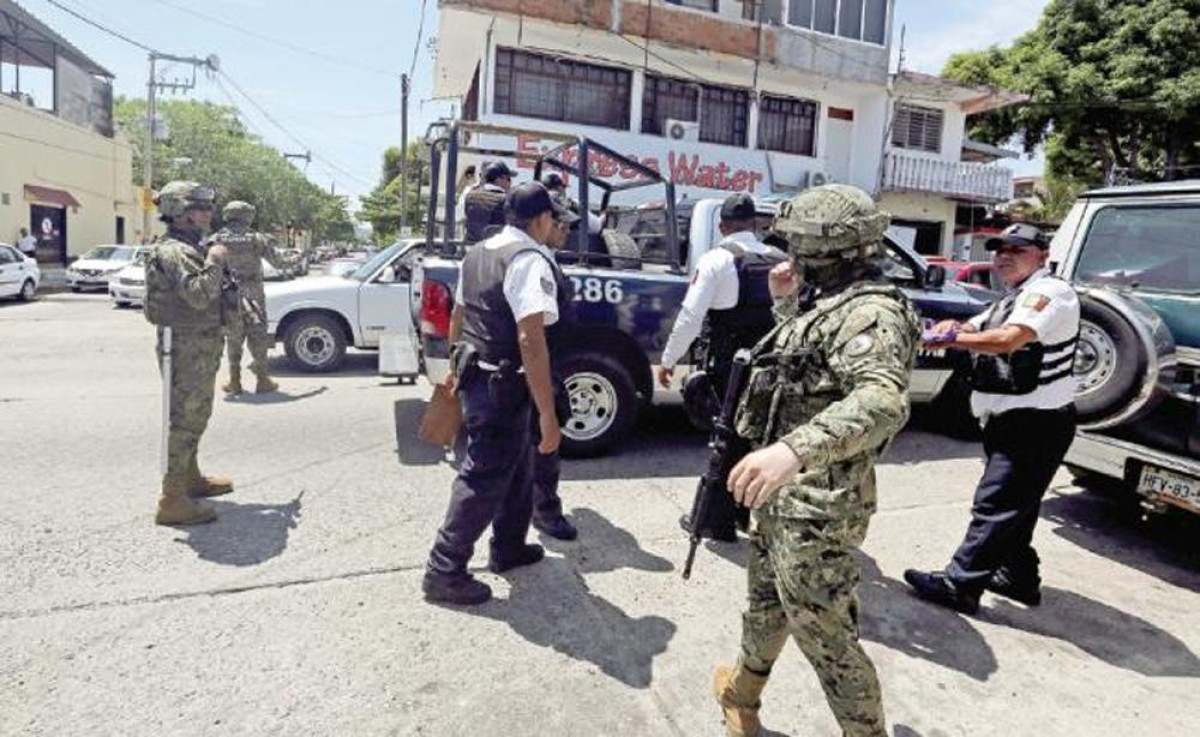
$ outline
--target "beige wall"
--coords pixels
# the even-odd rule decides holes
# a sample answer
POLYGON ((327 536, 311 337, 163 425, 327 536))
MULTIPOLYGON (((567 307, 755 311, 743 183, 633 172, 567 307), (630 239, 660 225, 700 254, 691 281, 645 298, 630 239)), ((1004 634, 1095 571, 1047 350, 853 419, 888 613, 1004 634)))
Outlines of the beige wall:
POLYGON ((30 226, 30 205, 38 203, 27 198, 25 185, 35 185, 67 191, 80 203, 79 207, 66 208, 67 255, 78 255, 94 245, 115 242, 117 216, 125 217, 125 241, 136 244, 140 237, 141 220, 132 180, 132 149, 122 138, 110 139, 58 119, 49 113, 30 108, 0 95, 0 241, 15 242, 18 228, 30 226))
POLYGON ((941 255, 948 256, 953 253, 955 223, 956 219, 956 205, 954 201, 934 195, 926 195, 889 192, 883 194, 879 206, 895 218, 943 223, 942 232, 941 255))

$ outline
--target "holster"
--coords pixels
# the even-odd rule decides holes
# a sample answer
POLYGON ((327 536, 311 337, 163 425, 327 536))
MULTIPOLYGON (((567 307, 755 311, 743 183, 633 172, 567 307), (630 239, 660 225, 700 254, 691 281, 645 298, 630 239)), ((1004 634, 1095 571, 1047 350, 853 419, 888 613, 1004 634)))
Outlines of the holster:
POLYGON ((488 379, 488 394, 495 407, 502 412, 515 411, 528 401, 529 392, 527 383, 524 376, 519 372, 519 366, 510 360, 504 359, 499 362, 497 370, 490 372, 488 379))

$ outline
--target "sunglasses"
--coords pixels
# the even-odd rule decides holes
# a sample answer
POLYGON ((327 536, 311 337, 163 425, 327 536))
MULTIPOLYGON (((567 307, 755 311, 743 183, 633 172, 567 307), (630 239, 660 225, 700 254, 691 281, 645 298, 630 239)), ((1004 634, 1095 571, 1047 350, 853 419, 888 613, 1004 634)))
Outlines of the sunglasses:
POLYGON ((214 211, 214 205, 211 203, 200 202, 198 203, 193 203, 188 205, 186 209, 189 210, 194 210, 210 212, 214 211))

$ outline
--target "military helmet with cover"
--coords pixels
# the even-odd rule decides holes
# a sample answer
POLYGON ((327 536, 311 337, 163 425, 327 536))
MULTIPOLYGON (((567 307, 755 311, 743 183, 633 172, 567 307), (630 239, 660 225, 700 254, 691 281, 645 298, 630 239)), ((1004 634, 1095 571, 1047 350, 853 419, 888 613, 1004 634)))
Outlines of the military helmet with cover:
POLYGON ((890 215, 878 209, 876 203, 861 189, 849 185, 831 184, 806 190, 782 205, 772 227, 773 232, 787 240, 789 251, 793 257, 801 259, 832 258, 852 259, 873 257, 881 254, 883 235, 890 222, 890 215))
POLYGON ((183 214, 188 208, 201 207, 212 208, 215 192, 213 188, 191 181, 176 180, 168 183, 159 191, 154 200, 161 216, 166 217, 174 217, 183 214))
POLYGON ((226 204, 222 211, 223 216, 226 221, 239 222, 239 223, 248 224, 252 222, 256 213, 256 209, 252 204, 238 200, 233 200, 226 204))

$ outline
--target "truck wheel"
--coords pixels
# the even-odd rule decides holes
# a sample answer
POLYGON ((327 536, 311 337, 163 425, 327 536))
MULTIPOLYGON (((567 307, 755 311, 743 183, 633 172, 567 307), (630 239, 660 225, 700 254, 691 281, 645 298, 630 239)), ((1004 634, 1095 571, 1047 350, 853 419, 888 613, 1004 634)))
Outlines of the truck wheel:
POLYGON ((1081 295, 1081 331, 1076 353, 1074 371, 1079 384, 1075 402, 1081 425, 1093 425, 1120 413, 1134 400, 1146 380, 1149 362, 1145 349, 1132 325, 1116 310, 1085 295, 1081 295))
POLYGON ((289 327, 284 341, 285 351, 294 364, 301 370, 313 373, 335 371, 343 361, 346 349, 346 341, 341 327, 335 319, 327 315, 314 314, 300 317, 289 327))
POLYGON ((612 230, 607 230, 602 233, 604 244, 611 261, 612 268, 619 269, 642 269, 642 256, 641 249, 637 242, 627 234, 612 230))
POLYGON ((624 366, 613 357, 592 353, 580 353, 564 359, 559 368, 567 389, 572 415, 563 428, 562 455, 569 457, 590 457, 602 454, 629 432, 635 422, 638 410, 638 402, 632 378, 624 366))

